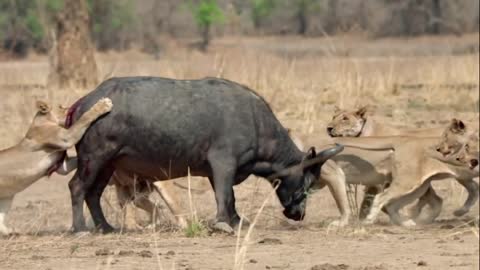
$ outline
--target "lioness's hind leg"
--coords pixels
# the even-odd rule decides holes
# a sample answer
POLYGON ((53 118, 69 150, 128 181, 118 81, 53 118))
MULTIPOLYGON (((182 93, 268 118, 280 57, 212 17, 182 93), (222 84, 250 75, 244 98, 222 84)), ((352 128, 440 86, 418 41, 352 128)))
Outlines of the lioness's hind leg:
POLYGON ((468 195, 468 196, 464 204, 461 208, 455 210, 454 213, 455 216, 461 216, 467 213, 471 208, 478 201, 479 195, 479 185, 472 179, 470 180, 456 180, 467 189, 468 195))
POLYGON ((1 198, 0 201, 0 235, 7 235, 11 233, 11 230, 6 226, 5 222, 6 216, 8 212, 10 209, 13 199, 13 197, 8 197, 10 198, 1 198))
POLYGON ((368 214, 371 208, 376 195, 381 191, 381 190, 380 186, 366 186, 365 188, 364 195, 359 211, 359 218, 360 220, 364 220, 368 214))
POLYGON ((153 183, 154 187, 159 194, 165 202, 167 206, 175 217, 178 225, 182 228, 186 228, 188 224, 182 213, 179 201, 177 199, 173 194, 173 190, 174 186, 172 181, 160 181, 153 183))
POLYGON ((423 219, 422 223, 431 223, 440 214, 442 206, 443 200, 436 193, 431 185, 428 188, 426 193, 420 197, 417 203, 410 208, 408 214, 411 219, 417 220, 421 213, 423 208, 427 205, 429 205, 431 209, 427 219, 423 219))
POLYGON ((401 185, 392 183, 388 189, 381 193, 376 196, 373 202, 369 213, 363 222, 365 224, 372 224, 376 219, 376 218, 384 206, 386 210, 393 222, 400 225, 403 221, 398 212, 398 210, 402 207, 407 203, 404 197, 413 189, 410 185, 401 185))
POLYGON ((427 224, 431 223, 440 215, 442 208, 443 203, 443 199, 437 195, 432 186, 430 186, 425 194, 421 197, 419 201, 427 201, 427 203, 430 207, 431 208, 426 217, 426 218, 415 220, 418 223, 427 224))
POLYGON ((119 206, 122 210, 122 227, 126 228, 131 229, 138 227, 136 222, 134 213, 129 204, 133 199, 133 194, 131 194, 129 188, 121 185, 114 181, 116 181, 117 174, 115 172, 110 180, 110 181, 114 183, 116 193, 119 206))

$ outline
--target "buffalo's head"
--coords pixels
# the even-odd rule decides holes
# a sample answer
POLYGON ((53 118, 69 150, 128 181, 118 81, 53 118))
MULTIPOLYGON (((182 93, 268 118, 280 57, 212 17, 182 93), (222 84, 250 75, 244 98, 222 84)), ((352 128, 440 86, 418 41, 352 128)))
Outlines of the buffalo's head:
POLYGON ((279 182, 276 191, 278 197, 284 209, 283 213, 288 218, 296 221, 303 220, 305 213, 307 195, 312 184, 319 177, 321 166, 329 159, 343 150, 343 146, 337 144, 336 146, 325 150, 317 154, 313 147, 310 148, 304 157, 301 163, 285 170, 278 175, 279 182))

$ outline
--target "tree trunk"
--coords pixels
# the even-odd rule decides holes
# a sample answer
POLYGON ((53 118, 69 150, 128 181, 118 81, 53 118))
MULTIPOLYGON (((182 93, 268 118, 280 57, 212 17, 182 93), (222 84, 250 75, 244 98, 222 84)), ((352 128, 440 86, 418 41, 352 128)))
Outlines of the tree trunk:
POLYGON ((434 34, 440 34, 440 21, 442 17, 441 7, 440 2, 439 0, 433 0, 432 9, 432 17, 434 17, 429 19, 432 20, 433 20, 431 32, 434 34))
POLYGON ((202 41, 200 47, 201 50, 203 51, 207 51, 210 41, 210 24, 205 24, 207 25, 203 26, 201 31, 202 33, 202 41))
POLYGON ((57 16, 57 38, 56 47, 52 52, 57 54, 55 62, 51 68, 51 73, 48 84, 57 86, 60 88, 81 88, 85 89, 95 87, 98 82, 97 68, 94 57, 94 48, 92 44, 89 29, 89 17, 87 7, 85 0, 64 0, 64 10, 57 16))
POLYGON ((337 15, 337 0, 329 0, 328 3, 328 13, 327 22, 325 28, 324 28, 327 33, 330 34, 334 34, 336 31, 338 27, 337 22, 338 24, 337 15))
POLYGON ((305 1, 301 1, 299 4, 298 10, 296 15, 298 22, 298 34, 301 35, 305 35, 307 31, 308 27, 307 14, 307 4, 305 1))

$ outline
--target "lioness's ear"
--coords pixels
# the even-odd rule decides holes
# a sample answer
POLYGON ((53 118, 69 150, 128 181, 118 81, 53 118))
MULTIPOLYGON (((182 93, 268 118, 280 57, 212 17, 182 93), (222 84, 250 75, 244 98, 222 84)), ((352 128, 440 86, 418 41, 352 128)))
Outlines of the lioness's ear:
POLYGON ((354 113, 358 116, 362 118, 365 118, 366 114, 367 113, 369 108, 367 107, 369 106, 363 106, 361 107, 354 113))
POLYGON ((336 114, 340 112, 341 110, 336 104, 334 107, 334 114, 336 114))
POLYGON ((36 101, 36 106, 39 112, 45 114, 51 111, 51 108, 46 102, 42 101, 36 101))
POLYGON ((454 133, 461 134, 463 134, 465 131, 466 127, 463 121, 459 120, 455 118, 452 119, 449 129, 454 133))

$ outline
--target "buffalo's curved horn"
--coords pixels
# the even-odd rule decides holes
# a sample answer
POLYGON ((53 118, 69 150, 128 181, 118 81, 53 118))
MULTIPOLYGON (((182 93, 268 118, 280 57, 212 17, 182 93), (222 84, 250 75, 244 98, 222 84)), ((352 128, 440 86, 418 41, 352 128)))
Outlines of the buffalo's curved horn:
POLYGON ((336 143, 335 146, 328 149, 324 150, 315 156, 314 158, 306 160, 302 163, 302 167, 305 168, 309 167, 316 164, 322 164, 331 158, 344 150, 344 146, 336 143))
POLYGON ((271 181, 280 177, 288 175, 294 170, 300 168, 304 169, 313 165, 326 162, 329 159, 344 150, 344 146, 340 144, 337 144, 336 142, 335 146, 328 149, 324 150, 318 154, 313 158, 306 160, 300 164, 285 169, 277 173, 275 173, 267 177, 268 180, 271 181))

